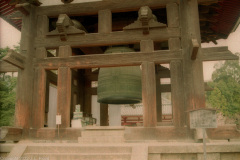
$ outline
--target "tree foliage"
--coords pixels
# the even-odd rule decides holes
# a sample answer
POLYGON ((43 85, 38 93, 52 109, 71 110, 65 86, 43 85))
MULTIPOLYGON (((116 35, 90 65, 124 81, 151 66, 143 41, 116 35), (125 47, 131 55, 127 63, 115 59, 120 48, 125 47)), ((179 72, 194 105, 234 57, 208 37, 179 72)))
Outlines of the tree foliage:
POLYGON ((0 120, 0 126, 8 126, 13 125, 14 119, 15 108, 16 90, 17 77, 6 76, 2 74, 0 78, 0 120))
MULTIPOLYGON (((14 121, 15 106, 16 92, 17 77, 12 77, 4 73, 0 73, 0 126, 8 126, 13 125, 14 121)), ((9 47, 5 47, 7 48, 0 48, 0 60, 6 55, 9 49, 9 47)), ((14 46, 14 50, 17 51, 19 51, 19 46, 14 46)))
POLYGON ((218 68, 213 72, 212 78, 213 82, 209 82, 208 85, 215 90, 212 91, 207 93, 207 101, 211 106, 212 107, 217 109, 226 117, 238 119, 237 117, 239 117, 240 113, 240 68, 239 61, 225 61, 224 63, 219 66, 214 68, 218 68))

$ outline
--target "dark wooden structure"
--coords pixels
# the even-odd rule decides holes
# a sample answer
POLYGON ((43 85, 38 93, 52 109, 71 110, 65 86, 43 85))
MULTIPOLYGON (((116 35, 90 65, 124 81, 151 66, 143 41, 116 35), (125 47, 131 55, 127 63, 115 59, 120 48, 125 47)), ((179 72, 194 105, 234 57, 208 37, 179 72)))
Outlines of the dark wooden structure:
MULTIPOLYGON (((60 127, 67 133, 66 129, 69 128, 74 104, 81 104, 83 112, 91 115, 91 95, 96 95, 96 88, 91 88, 91 81, 97 81, 98 70, 93 72, 92 68, 130 66, 141 66, 142 72, 142 100, 144 108, 143 123, 143 128, 130 128, 126 139, 185 139, 192 138, 192 132, 189 128, 189 118, 187 110, 205 108, 205 96, 202 61, 206 61, 238 59, 226 47, 208 48, 201 48, 201 34, 204 41, 209 41, 205 33, 201 33, 200 26, 202 22, 199 12, 206 13, 215 4, 217 0, 150 0, 146 1, 138 0, 131 1, 127 0, 104 0, 106 1, 89 2, 77 4, 63 4, 65 5, 39 7, 32 5, 21 7, 27 13, 22 15, 22 25, 21 54, 10 53, 7 60, 19 68, 16 108, 16 126, 22 127, 26 136, 40 138, 39 134, 49 130, 44 130, 47 97, 48 84, 53 83, 58 86, 57 107, 57 112, 62 115, 62 123, 60 127), (171 90, 173 111, 173 122, 171 126, 157 126, 157 122, 161 122, 161 114, 160 95, 165 89, 171 90), (128 45, 137 51, 133 53, 102 54, 106 47, 115 45, 128 45), (160 85, 160 78, 171 78, 171 86, 160 85), (86 30, 77 28, 73 23, 72 18, 80 21, 86 30), (170 71, 162 70, 160 65, 166 63, 170 64, 170 71), (56 51, 56 57, 48 53, 50 49, 56 51), (156 15, 157 20, 152 16, 151 12, 156 15)), ((100 104, 101 125, 107 125, 107 105, 100 104)))

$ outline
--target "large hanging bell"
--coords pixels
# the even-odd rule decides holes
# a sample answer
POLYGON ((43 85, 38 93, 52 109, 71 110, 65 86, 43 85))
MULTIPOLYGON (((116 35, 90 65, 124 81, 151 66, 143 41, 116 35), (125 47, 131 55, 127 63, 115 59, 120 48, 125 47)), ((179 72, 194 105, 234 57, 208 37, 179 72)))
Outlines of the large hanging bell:
MULTIPOLYGON (((120 67, 102 68, 100 69, 98 77, 98 89, 97 87, 98 101, 99 103, 114 104, 131 104, 140 103, 142 99, 141 75, 141 71, 139 66, 131 66, 127 67, 120 67)), ((111 54, 125 52, 134 52, 134 50, 127 47, 111 47, 111 48, 106 49, 105 54, 111 54)))

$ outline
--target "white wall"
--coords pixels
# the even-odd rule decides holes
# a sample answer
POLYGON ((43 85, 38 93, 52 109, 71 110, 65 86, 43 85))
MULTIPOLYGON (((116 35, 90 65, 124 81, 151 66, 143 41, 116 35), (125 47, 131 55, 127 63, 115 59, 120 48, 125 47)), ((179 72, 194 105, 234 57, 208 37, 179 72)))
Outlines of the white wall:
POLYGON ((4 48, 8 46, 8 47, 13 48, 14 45, 18 45, 20 41, 21 36, 21 32, 19 31, 4 20, 1 17, 0 19, 0 48, 4 48))

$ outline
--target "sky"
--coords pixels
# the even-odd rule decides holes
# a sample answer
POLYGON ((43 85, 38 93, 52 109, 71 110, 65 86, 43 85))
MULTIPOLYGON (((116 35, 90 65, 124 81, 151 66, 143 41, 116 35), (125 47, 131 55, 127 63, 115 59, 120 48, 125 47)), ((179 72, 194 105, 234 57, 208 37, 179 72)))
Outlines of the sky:
MULTIPOLYGON (((21 33, 16 29, 6 22, 0 18, 0 47, 3 48, 7 46, 8 46, 11 48, 12 48, 20 42, 21 33)), ((209 43, 202 43, 202 48, 209 47, 228 46, 228 48, 232 53, 236 53, 239 52, 240 54, 240 24, 235 31, 236 32, 231 33, 228 37, 227 39, 221 39, 217 41, 218 43, 216 46, 213 42, 209 43)), ((204 81, 211 81, 212 72, 215 70, 214 67, 215 64, 219 62, 214 61, 216 62, 209 61, 211 62, 203 62, 204 77, 204 81)), ((41 0, 44 1, 46 0, 41 0)))

